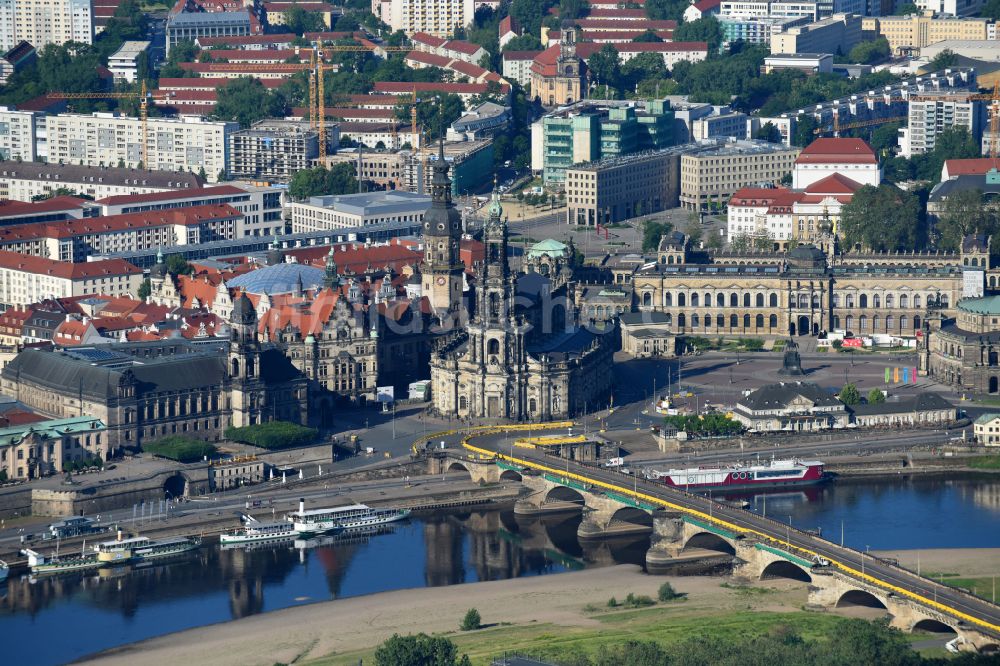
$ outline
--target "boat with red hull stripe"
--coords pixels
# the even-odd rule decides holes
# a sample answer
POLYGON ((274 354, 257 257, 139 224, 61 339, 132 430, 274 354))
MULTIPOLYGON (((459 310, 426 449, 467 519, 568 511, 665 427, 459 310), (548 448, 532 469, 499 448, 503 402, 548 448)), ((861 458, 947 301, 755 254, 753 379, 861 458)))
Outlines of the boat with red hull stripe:
POLYGON ((819 461, 803 461, 795 459, 773 460, 763 463, 681 469, 672 469, 663 471, 648 469, 645 473, 648 478, 676 488, 697 492, 713 490, 739 490, 796 486, 819 484, 829 479, 830 475, 824 471, 824 464, 819 461))

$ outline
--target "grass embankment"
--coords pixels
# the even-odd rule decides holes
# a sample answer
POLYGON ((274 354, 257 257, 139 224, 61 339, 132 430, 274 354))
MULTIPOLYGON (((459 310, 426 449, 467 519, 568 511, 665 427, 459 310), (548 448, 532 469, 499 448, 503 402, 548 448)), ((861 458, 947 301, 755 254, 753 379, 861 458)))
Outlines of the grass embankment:
MULTIPOLYGON (((763 606, 781 603, 789 591, 763 587, 734 586, 726 586, 731 593, 730 603, 737 607, 709 608, 692 599, 681 598, 641 608, 609 607, 605 600, 597 600, 581 609, 589 619, 585 626, 568 626, 550 623, 501 624, 490 626, 488 611, 483 617, 485 628, 474 632, 451 631, 438 633, 455 642, 460 654, 468 654, 474 666, 486 665, 503 652, 516 652, 572 662, 572 656, 581 654, 595 655, 600 647, 632 640, 655 641, 667 648, 698 635, 710 640, 737 639, 773 633, 793 633, 807 640, 823 641, 836 634, 840 625, 851 620, 837 615, 806 612, 780 612, 760 610, 763 606)), ((346 666, 372 662, 374 648, 304 661, 309 666, 346 666)))
POLYGON ((967 461, 968 466, 974 469, 991 470, 1000 470, 1000 455, 989 455, 987 456, 983 456, 971 458, 967 461))
POLYGON ((924 574, 927 577, 953 587, 964 589, 982 598, 995 601, 995 576, 965 576, 961 574, 953 572, 932 572, 924 574))

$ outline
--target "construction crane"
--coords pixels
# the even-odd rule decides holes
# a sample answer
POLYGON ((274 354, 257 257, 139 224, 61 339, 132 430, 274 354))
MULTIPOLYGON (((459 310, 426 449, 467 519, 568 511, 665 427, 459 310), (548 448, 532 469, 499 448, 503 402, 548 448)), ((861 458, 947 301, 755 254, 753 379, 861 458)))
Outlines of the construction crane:
POLYGON ((138 99, 140 103, 141 141, 141 161, 145 169, 150 169, 148 160, 147 147, 148 105, 152 97, 147 88, 146 80, 142 80, 140 92, 98 92, 76 93, 53 92, 47 94, 50 98, 71 100, 78 99, 138 99))
POLYGON ((816 128, 813 134, 820 135, 832 133, 836 136, 839 136, 839 132, 843 130, 875 126, 894 122, 898 122, 907 120, 907 116, 901 116, 881 118, 852 122, 843 124, 839 123, 839 114, 835 111, 833 114, 833 122, 832 126, 816 128))

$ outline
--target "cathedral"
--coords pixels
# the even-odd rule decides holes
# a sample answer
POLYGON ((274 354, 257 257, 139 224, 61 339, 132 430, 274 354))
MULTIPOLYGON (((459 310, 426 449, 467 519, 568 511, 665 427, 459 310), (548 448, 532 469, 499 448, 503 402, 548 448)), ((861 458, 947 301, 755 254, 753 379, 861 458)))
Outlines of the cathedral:
MULTIPOLYGON (((498 195, 494 192, 483 234, 485 260, 477 267, 473 316, 463 331, 443 339, 431 357, 432 396, 434 409, 439 414, 464 418, 524 421, 542 421, 563 418, 595 408, 608 400, 611 390, 615 330, 593 331, 577 326, 571 313, 572 307, 559 297, 554 298, 544 285, 539 289, 525 289, 517 280, 508 263, 508 229, 498 195), (538 315, 547 307, 563 310, 559 316, 538 315), (544 298, 531 298, 542 293, 544 298)), ((537 274, 522 275, 527 284, 549 279, 537 274)))

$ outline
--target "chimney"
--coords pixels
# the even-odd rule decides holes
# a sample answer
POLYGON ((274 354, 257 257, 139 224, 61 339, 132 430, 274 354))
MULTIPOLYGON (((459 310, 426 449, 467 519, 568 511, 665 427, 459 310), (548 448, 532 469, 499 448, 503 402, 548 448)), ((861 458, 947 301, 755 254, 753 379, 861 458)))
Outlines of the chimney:
POLYGON ((300 515, 304 514, 305 510, 305 502, 304 498, 300 498, 299 503, 299 511, 300 515))

